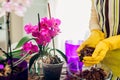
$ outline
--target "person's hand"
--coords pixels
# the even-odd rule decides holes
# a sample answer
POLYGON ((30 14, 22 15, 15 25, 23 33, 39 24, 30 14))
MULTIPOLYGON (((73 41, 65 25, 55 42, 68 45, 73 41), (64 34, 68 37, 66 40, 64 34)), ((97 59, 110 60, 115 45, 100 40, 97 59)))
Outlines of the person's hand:
POLYGON ((104 33, 102 31, 98 30, 93 30, 92 29, 91 34, 87 40, 86 40, 78 47, 77 52, 80 57, 80 54, 79 54, 82 49, 86 46, 92 47, 96 48, 95 47, 98 43, 99 42, 105 38, 104 33))
POLYGON ((102 41, 100 42, 99 42, 95 49, 95 50, 92 55, 93 56, 87 56, 83 58, 83 62, 85 66, 91 66, 98 63, 102 60, 104 59, 102 58, 104 58, 106 54, 109 49, 109 46, 105 43, 102 41))
POLYGON ((92 55, 93 56, 87 56, 83 58, 83 63, 84 61, 85 66, 89 66, 99 63, 101 61, 102 61, 106 54, 108 50, 112 50, 120 48, 120 44, 119 46, 120 42, 120 35, 116 36, 113 36, 109 38, 103 40, 99 42, 94 51, 92 55))

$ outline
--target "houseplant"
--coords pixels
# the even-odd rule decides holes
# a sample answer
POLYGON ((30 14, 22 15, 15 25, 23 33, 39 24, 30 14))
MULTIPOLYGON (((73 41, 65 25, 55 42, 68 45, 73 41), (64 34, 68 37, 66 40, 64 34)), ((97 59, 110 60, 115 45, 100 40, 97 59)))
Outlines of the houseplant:
MULTIPOLYGON (((60 28, 59 28, 61 21, 58 19, 54 18, 50 18, 44 17, 40 19, 39 18, 39 13, 38 15, 38 19, 39 21, 37 25, 34 25, 30 24, 30 23, 25 25, 24 30, 27 32, 25 33, 32 35, 30 36, 26 36, 24 37, 20 40, 15 48, 16 49, 18 48, 25 53, 31 54, 36 53, 30 58, 29 65, 29 70, 30 70, 32 66, 35 62, 36 61, 41 61, 45 63, 52 64, 59 64, 59 63, 63 65, 62 61, 60 59, 57 55, 56 52, 58 52, 66 61, 66 57, 63 52, 58 49, 55 48, 54 37, 60 33, 60 28), (51 48, 49 45, 50 41, 51 42, 53 43, 53 47, 51 48)), ((22 54, 23 56, 25 55, 23 54, 22 54)), ((62 66, 61 67, 62 69, 62 66)))
POLYGON ((8 38, 7 45, 7 51, 4 51, 1 47, 0 50, 5 54, 5 58, 1 58, 0 61, 0 80, 20 80, 22 79, 27 80, 28 72, 27 66, 27 62, 22 59, 24 58, 18 59, 19 58, 14 58, 13 55, 14 51, 11 50, 11 43, 10 28, 10 16, 11 12, 14 13, 19 16, 23 16, 25 11, 27 10, 25 9, 29 6, 30 0, 1 0, 0 2, 1 6, 0 13, 0 17, 4 16, 6 17, 6 21, 7 35, 7 40, 8 38))

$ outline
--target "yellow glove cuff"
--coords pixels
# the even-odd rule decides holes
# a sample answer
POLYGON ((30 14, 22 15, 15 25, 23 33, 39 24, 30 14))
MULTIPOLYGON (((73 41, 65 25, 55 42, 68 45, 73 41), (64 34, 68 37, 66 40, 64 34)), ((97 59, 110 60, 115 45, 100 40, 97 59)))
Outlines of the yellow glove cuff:
POLYGON ((114 36, 104 39, 103 42, 106 43, 106 44, 109 48, 111 50, 118 49, 119 48, 120 50, 120 44, 119 46, 120 42, 120 35, 116 35, 118 36, 114 36))
MULTIPOLYGON (((106 38, 105 37, 105 34, 100 30, 96 29, 92 29, 94 30, 91 30, 92 34, 96 34, 102 39, 106 38)), ((97 36, 96 35, 96 37, 97 37, 97 36)))

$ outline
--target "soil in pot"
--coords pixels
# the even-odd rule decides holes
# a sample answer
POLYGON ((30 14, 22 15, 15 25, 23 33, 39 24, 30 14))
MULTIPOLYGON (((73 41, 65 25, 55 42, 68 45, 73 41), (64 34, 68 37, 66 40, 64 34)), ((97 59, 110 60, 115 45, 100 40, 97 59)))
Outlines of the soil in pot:
MULTIPOLYGON (((13 68, 13 72, 11 75, 11 69, 9 65, 9 61, 2 60, 1 62, 0 60, 0 64, 2 68, 2 64, 4 68, 2 69, 1 67, 0 72, 0 80, 28 80, 28 70, 27 63, 28 62, 24 61, 18 65, 14 67, 13 68)), ((14 58, 13 61, 14 62, 18 60, 19 59, 14 58)))
POLYGON ((47 80, 59 80, 60 78, 61 73, 63 64, 64 64, 64 62, 60 60, 56 55, 55 57, 51 58, 53 59, 49 61, 52 61, 48 64, 49 63, 44 63, 43 61, 43 69, 44 79, 47 80), (55 60, 59 60, 59 64, 58 61, 55 60))

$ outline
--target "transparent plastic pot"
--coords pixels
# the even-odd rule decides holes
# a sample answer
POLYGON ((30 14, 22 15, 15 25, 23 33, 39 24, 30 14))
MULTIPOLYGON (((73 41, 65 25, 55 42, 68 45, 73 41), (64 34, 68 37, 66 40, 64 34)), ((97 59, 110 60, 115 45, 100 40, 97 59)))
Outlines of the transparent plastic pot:
POLYGON ((60 78, 61 73, 64 62, 57 64, 52 64, 42 63, 43 70, 43 74, 45 78, 45 80, 59 80, 60 78))

